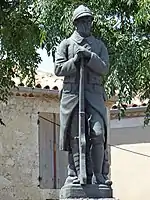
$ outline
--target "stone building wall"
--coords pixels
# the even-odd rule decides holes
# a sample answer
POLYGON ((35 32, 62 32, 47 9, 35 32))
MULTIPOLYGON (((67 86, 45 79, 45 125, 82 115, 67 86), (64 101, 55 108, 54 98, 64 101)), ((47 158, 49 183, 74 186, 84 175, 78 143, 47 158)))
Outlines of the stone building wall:
MULTIPOLYGON (((58 97, 47 99, 45 93, 36 97, 30 93, 30 95, 21 95, 17 92, 15 96, 11 97, 7 106, 3 104, 0 104, 0 119, 1 116, 6 126, 0 126, 0 200, 42 200, 57 199, 59 190, 41 189, 38 187, 39 183, 38 179, 39 175, 39 160, 38 127, 37 123, 38 117, 38 112, 59 113, 59 108, 58 97)), ((116 120, 111 120, 111 130, 109 142, 117 147, 111 146, 111 176, 114 183, 113 186, 115 196, 122 200, 141 200, 142 197, 146 198, 150 195, 149 190, 149 168, 150 166, 149 157, 144 157, 121 150, 116 147, 129 149, 130 150, 149 155, 150 149, 150 126, 146 129, 141 128, 143 124, 143 118, 136 117, 134 120, 130 115, 130 119, 125 119, 120 121, 116 120)))
POLYGON ((8 105, 1 104, 0 106, 1 114, 0 114, 6 126, 0 126, 0 200, 37 200, 56 199, 56 191, 52 190, 42 190, 38 188, 39 180, 38 182, 39 171, 38 132, 37 119, 38 121, 38 112, 42 112, 59 113, 58 103, 54 100, 47 101, 42 98, 26 97, 12 97, 9 101, 8 105))

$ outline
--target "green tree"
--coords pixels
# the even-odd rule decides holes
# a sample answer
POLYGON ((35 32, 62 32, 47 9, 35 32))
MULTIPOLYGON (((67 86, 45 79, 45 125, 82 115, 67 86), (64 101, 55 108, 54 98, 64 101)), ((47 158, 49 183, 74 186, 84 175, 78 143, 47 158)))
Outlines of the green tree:
POLYGON ((36 51, 40 46, 40 35, 41 29, 40 31, 39 25, 37 21, 38 17, 37 12, 37 6, 36 2, 32 1, 6 0, 1 0, 0 3, 0 100, 7 102, 8 97, 10 93, 10 89, 15 86, 15 84, 12 79, 19 76, 21 81, 27 78, 27 84, 31 85, 34 84, 34 80, 35 72, 41 59, 36 51))
MULTIPOLYGON (((107 93, 109 97, 113 96, 118 89, 119 107, 121 107, 123 103, 130 103, 133 97, 137 95, 142 99, 150 99, 150 35, 150 0, 119 0, 121 1, 113 0, 106 1, 90 0, 53 0, 49 1, 45 0, 42 6, 43 8, 43 12, 41 16, 41 21, 45 27, 46 35, 44 44, 49 54, 51 49, 54 56, 55 48, 62 39, 70 36, 73 30, 72 15, 73 10, 80 4, 84 4, 91 8, 95 15, 93 27, 93 32, 95 36, 102 39, 108 47, 110 58, 110 72, 104 81, 107 93)), ((148 117, 150 114, 150 106, 148 106, 145 120, 145 124, 149 122, 148 117)))
MULTIPOLYGON (((2 0, 1 7, 0 22, 1 26, 0 30, 1 52, 1 62, 0 85, 1 100, 5 99, 6 95, 13 84, 10 77, 18 75, 23 79, 27 75, 29 83, 33 82, 36 68, 38 63, 40 62, 40 58, 36 51, 39 47, 46 48, 48 55, 52 52, 54 59, 56 47, 61 40, 70 36, 73 30, 72 17, 73 10, 80 4, 86 4, 94 13, 93 34, 104 41, 108 48, 110 59, 110 72, 104 81, 106 90, 109 97, 113 96, 118 89, 119 105, 120 107, 124 102, 129 103, 134 96, 139 95, 141 99, 150 99, 150 32, 150 0, 107 0, 59 0, 15 1, 2 0), (9 83, 7 86, 5 82, 9 83)), ((150 100, 145 120, 146 124, 149 120, 150 100)))

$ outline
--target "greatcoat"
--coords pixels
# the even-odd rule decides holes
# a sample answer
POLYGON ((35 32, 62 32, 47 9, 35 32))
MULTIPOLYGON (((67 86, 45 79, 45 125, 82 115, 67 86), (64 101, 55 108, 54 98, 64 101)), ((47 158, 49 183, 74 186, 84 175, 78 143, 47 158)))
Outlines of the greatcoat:
MULTIPOLYGON (((60 102, 60 144, 59 146, 60 150, 68 151, 69 143, 69 125, 71 122, 71 115, 74 109, 78 103, 79 97, 79 70, 80 64, 74 64, 73 56, 75 56, 78 45, 83 46, 88 49, 92 52, 90 60, 86 61, 84 66, 85 70, 85 98, 88 102, 95 110, 95 111, 99 113, 102 118, 104 122, 105 128, 105 139, 107 136, 106 109, 105 104, 106 97, 103 85, 103 76, 107 74, 109 70, 109 58, 107 48, 101 40, 97 39, 92 35, 86 38, 80 36, 77 31, 74 31, 70 38, 63 40, 58 47, 56 54, 55 67, 54 71, 55 75, 60 76, 64 76, 63 88, 61 93, 60 102)), ((106 138, 104 142, 106 143, 106 138)))

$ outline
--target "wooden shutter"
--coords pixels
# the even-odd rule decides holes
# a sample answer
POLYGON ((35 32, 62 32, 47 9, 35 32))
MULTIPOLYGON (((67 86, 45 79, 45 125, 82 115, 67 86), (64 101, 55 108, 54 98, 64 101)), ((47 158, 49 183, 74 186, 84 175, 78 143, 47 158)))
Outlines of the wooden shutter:
POLYGON ((45 189, 54 188, 54 184, 53 181, 54 177, 53 160, 53 123, 50 123, 49 120, 53 121, 53 115, 47 115, 44 113, 40 113, 39 116, 39 178, 40 188, 45 189))
POLYGON ((39 178, 40 188, 45 189, 58 189, 62 187, 67 176, 67 166, 68 162, 67 153, 65 152, 59 151, 59 128, 60 130, 59 123, 59 114, 49 113, 40 113, 39 116, 39 178))

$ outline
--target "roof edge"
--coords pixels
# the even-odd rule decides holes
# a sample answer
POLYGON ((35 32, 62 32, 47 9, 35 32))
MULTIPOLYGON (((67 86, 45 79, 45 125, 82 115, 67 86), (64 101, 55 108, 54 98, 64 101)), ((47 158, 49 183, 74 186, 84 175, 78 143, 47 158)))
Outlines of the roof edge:
MULTIPOLYGON (((23 97, 38 98, 40 97, 45 99, 52 99, 58 102, 59 102, 59 95, 60 91, 56 90, 43 89, 39 88, 35 88, 20 86, 17 87, 11 90, 13 96, 23 97)), ((125 114, 125 118, 128 117, 140 117, 145 115, 145 113, 147 106, 137 105, 137 107, 127 107, 126 110, 125 114)), ((119 117, 118 116, 119 110, 117 109, 112 108, 112 107, 115 103, 117 99, 117 97, 115 96, 113 97, 107 101, 106 102, 106 106, 110 109, 111 119, 115 119, 119 117)))

